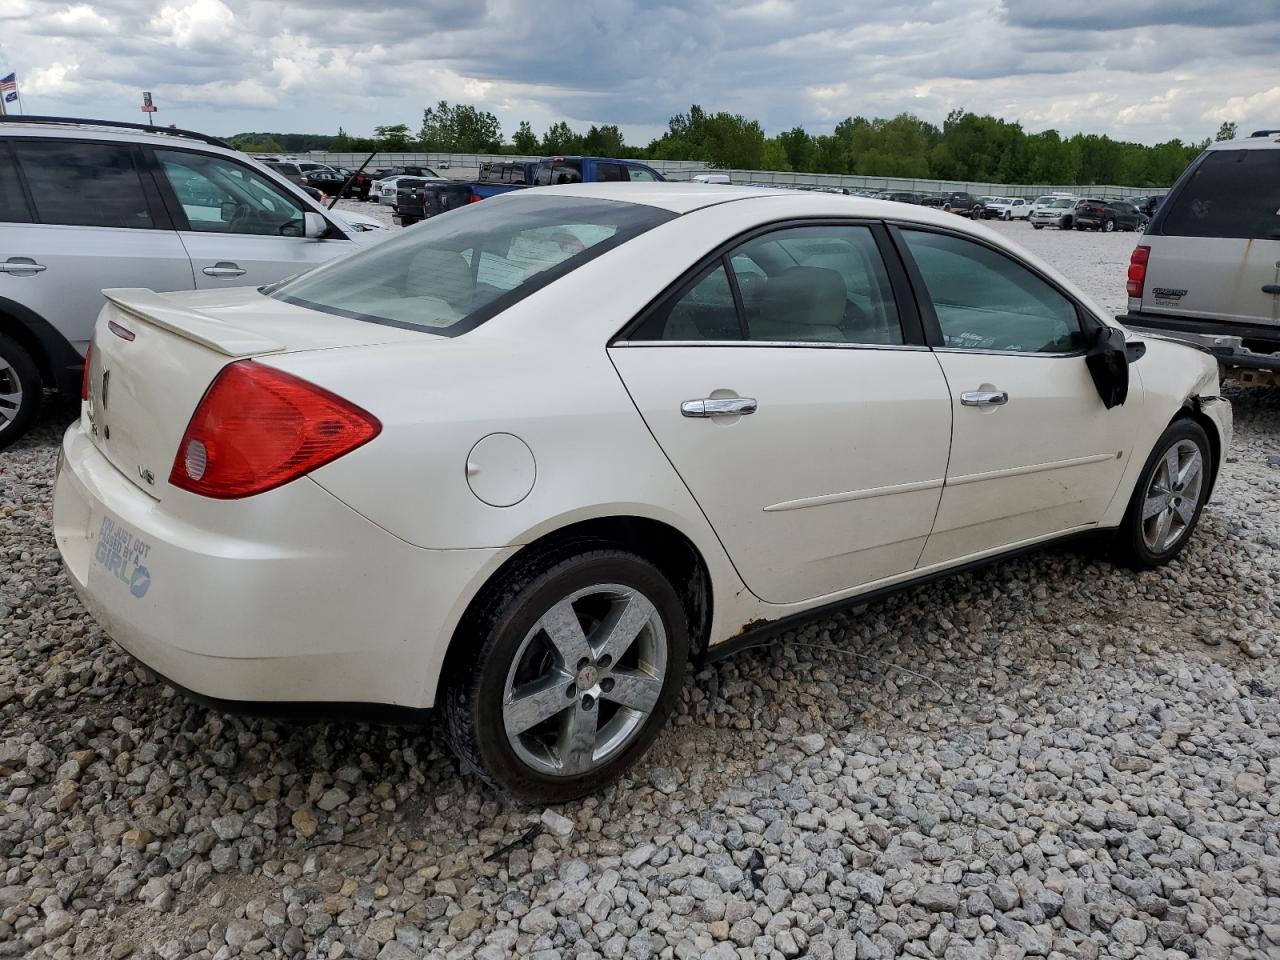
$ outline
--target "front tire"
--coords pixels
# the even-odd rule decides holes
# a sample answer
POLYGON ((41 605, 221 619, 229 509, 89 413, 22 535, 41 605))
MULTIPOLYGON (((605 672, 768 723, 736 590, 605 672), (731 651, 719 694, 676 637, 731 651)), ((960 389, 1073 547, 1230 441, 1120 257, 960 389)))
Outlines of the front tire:
POLYGON ((38 412, 42 400, 43 384, 39 369, 24 347, 8 336, 0 333, 0 449, 4 449, 26 433, 38 412))
POLYGON ((682 684, 689 653, 689 622, 678 593, 662 572, 638 555, 614 548, 586 549, 537 554, 489 588, 464 626, 469 653, 447 678, 444 705, 446 736, 465 767, 511 796, 527 802, 559 803, 590 793, 613 781, 646 751, 670 714, 682 684))
POLYGON ((1116 534, 1116 544, 1122 560, 1137 568, 1153 568, 1167 563, 1178 555, 1191 537, 1208 496, 1211 472, 1211 452, 1208 438, 1203 428, 1192 420, 1178 419, 1167 428, 1156 443, 1136 486, 1124 519, 1116 534))
POLYGON ((1034 230, 1039 230, 1043 229, 1043 225, 1041 224, 1036 224, 1032 224, 1034 230))

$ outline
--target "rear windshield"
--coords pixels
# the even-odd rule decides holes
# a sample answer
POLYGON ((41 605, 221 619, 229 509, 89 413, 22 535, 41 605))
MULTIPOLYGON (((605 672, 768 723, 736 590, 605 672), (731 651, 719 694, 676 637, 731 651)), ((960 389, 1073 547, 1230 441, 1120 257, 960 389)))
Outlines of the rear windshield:
POLYGON ((1208 152, 1187 179, 1172 202, 1164 206, 1159 232, 1171 236, 1253 239, 1280 239, 1280 150, 1268 149, 1218 150, 1208 152))
POLYGON ((262 291, 277 299, 337 315, 453 336, 470 330, 539 289, 599 255, 675 217, 674 213, 649 206, 604 200, 519 194, 462 207, 429 219, 391 239, 262 291))

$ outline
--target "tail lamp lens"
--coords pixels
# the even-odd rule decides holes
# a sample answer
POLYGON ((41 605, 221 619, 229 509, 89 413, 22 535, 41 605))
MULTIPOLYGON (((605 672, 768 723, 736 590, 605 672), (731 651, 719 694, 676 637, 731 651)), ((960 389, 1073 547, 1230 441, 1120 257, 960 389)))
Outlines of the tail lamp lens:
POLYGON ((225 366, 202 398, 179 445, 169 480, 171 485, 215 499, 233 499, 251 496, 281 486, 348 453, 378 436, 382 424, 371 414, 327 390, 295 376, 253 361, 239 361, 225 366))
POLYGON ((1141 298, 1144 292, 1145 280, 1150 253, 1150 247, 1138 245, 1132 253, 1127 275, 1127 293, 1130 298, 1141 298))

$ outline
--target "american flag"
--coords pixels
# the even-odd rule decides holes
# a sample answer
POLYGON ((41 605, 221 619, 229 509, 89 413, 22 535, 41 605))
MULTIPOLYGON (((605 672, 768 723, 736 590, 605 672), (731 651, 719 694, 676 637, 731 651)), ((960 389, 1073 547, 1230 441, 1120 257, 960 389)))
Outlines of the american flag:
POLYGON ((17 88, 16 77, 16 72, 12 72, 6 76, 0 78, 0 93, 11 92, 16 92, 17 88))

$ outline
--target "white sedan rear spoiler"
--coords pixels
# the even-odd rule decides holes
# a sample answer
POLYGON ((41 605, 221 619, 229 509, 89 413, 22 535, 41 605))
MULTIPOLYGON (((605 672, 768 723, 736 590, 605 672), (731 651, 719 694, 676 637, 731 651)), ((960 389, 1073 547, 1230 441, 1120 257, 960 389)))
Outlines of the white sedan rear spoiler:
POLYGON ((144 288, 115 288, 103 290, 104 295, 109 301, 136 318, 199 344, 229 357, 240 357, 283 352, 287 347, 277 341, 226 323, 198 310, 181 305, 180 301, 144 288))

